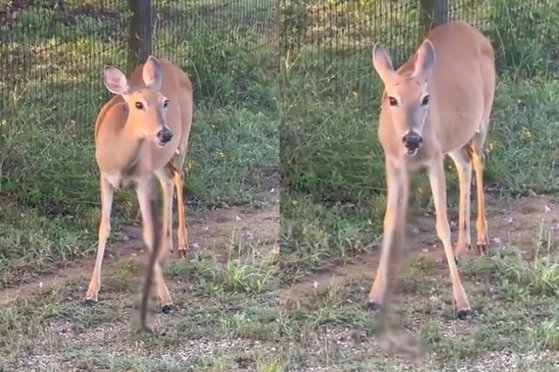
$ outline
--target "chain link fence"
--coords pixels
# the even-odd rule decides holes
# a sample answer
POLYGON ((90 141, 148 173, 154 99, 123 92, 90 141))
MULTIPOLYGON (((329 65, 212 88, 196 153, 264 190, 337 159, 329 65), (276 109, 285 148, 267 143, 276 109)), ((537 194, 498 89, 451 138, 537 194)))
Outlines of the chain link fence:
MULTIPOLYGON (((111 0, 0 0, 0 177, 26 177, 21 168, 27 162, 20 159, 45 157, 51 146, 65 146, 69 149, 78 141, 84 145, 62 155, 53 151, 52 155, 67 161, 66 167, 84 166, 76 160, 85 151, 92 153, 92 132, 97 110, 110 95, 102 85, 101 74, 104 65, 114 65, 126 71, 149 51, 156 56, 168 58, 187 70, 194 82, 196 104, 238 102, 249 104, 266 92, 248 90, 246 80, 252 78, 251 71, 282 80, 283 92, 282 102, 293 102, 301 96, 314 94, 321 99, 344 100, 354 93, 369 111, 372 96, 370 92, 376 83, 371 67, 370 53, 372 44, 378 41, 385 45, 396 64, 400 64, 416 47, 425 31, 432 25, 450 20, 465 20, 480 28, 490 37, 497 52, 499 70, 514 69, 525 75, 559 71, 559 49, 551 25, 559 23, 557 0, 354 0, 132 0, 128 2, 111 0), (302 83, 316 80, 315 92, 307 92, 302 83), (277 60, 281 60, 283 75, 277 74, 277 60), (267 63, 269 68, 255 69, 267 63)), ((285 131, 281 142, 290 142, 285 131)))
MULTIPOLYGON (((193 136, 201 136, 208 147, 226 134, 212 131, 210 122, 224 112, 274 105, 268 82, 276 76, 279 69, 279 31, 277 1, 271 0, 0 0, 0 197, 40 210, 49 215, 69 214, 73 215, 86 214, 98 201, 97 170, 94 159, 94 125, 99 109, 112 96, 102 84, 102 73, 104 65, 112 65, 128 72, 151 53, 159 58, 167 58, 187 71, 193 83, 195 104, 193 136)), ((202 163, 200 145, 190 149, 194 160, 202 163)))
POLYGON ((104 65, 114 65, 128 72, 136 62, 144 60, 150 52, 157 57, 167 58, 186 69, 194 83, 198 100, 213 92, 207 87, 215 85, 210 76, 223 71, 211 71, 219 54, 231 45, 257 58, 262 46, 278 39, 277 10, 274 0, 204 0, 143 0, 139 1, 93 0, 86 1, 76 0, 18 0, 6 1, 0 0, 0 99, 2 118, 10 117, 11 112, 29 100, 43 102, 45 111, 56 111, 56 121, 66 124, 71 120, 76 120, 89 127, 94 119, 92 113, 108 95, 101 83, 101 72, 104 65))
POLYGON ((284 53, 283 68, 294 75, 316 71, 319 76, 354 81, 360 88, 368 88, 372 83, 371 63, 370 54, 373 43, 380 42, 387 48, 396 66, 404 62, 419 44, 427 30, 434 25, 456 20, 463 20, 482 30, 492 41, 497 54, 498 70, 510 67, 516 68, 526 74, 532 74, 539 70, 550 70, 550 63, 558 67, 559 50, 550 26, 559 22, 556 0, 364 0, 360 1, 322 0, 281 0, 282 46, 284 53))
MULTIPOLYGON (((384 166, 381 149, 375 134, 382 83, 372 68, 371 54, 373 43, 381 42, 390 55, 395 67, 400 66, 416 49, 430 27, 444 22, 463 20, 480 29, 491 41, 496 53, 499 98, 509 81, 544 81, 556 79, 559 74, 559 47, 556 36, 556 29, 559 24, 559 8, 556 0, 363 0, 355 1, 330 0, 281 0, 282 96, 281 155, 283 164, 290 164, 282 168, 282 189, 285 195, 300 193, 324 202, 346 202, 359 205, 371 200, 371 195, 383 195, 384 166)), ((296 208, 287 202, 285 210, 296 208)), ((501 129, 494 129, 492 133, 499 134, 501 129)))
POLYGON ((516 66, 529 72, 557 61, 558 49, 548 26, 555 0, 457 0, 453 1, 377 0, 346 1, 338 0, 157 0, 151 1, 77 0, 0 0, 0 113, 3 119, 13 117, 13 111, 31 102, 41 102, 47 118, 53 114, 56 123, 67 125, 72 120, 88 127, 94 118, 92 113, 108 95, 101 83, 102 66, 110 64, 130 71, 131 61, 129 54, 148 49, 158 57, 168 58, 188 70, 195 84, 197 99, 218 94, 224 82, 212 78, 228 57, 226 47, 231 45, 244 49, 250 58, 256 58, 264 46, 277 42, 286 66, 335 75, 344 70, 343 76, 361 84, 370 84, 370 47, 374 41, 384 42, 396 64, 401 63, 413 50, 430 24, 448 20, 465 20, 482 29, 491 37, 497 51, 499 67, 516 66), (138 25, 152 37, 134 45, 134 28, 138 25), (132 12, 143 3, 147 5, 148 13, 132 12), (278 24, 278 5, 281 11, 278 24))

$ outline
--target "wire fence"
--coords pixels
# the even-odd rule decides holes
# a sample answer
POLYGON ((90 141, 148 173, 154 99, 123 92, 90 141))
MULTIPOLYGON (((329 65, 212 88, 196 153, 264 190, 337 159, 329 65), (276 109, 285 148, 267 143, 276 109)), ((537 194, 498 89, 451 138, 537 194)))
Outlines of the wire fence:
POLYGON ((142 40, 136 50, 148 47, 155 56, 168 58, 186 69, 194 82, 195 96, 198 100, 221 94, 224 84, 240 84, 230 75, 227 81, 215 77, 250 69, 236 60, 241 56, 246 61, 259 58, 260 54, 277 49, 277 58, 282 57, 284 66, 310 74, 314 72, 331 80, 341 76, 362 88, 372 85, 370 65, 370 49, 373 42, 379 41, 386 45, 396 65, 401 63, 411 53, 429 26, 442 20, 465 20, 482 29, 492 40, 498 55, 499 68, 512 66, 528 73, 545 69, 553 62, 558 69, 559 49, 550 24, 559 22, 556 0, 359 0, 140 0, 126 2, 113 0, 0 0, 0 118, 5 122, 19 116, 22 107, 33 106, 42 110, 37 116, 56 125, 74 125, 89 128, 102 101, 109 96, 101 83, 101 72, 104 65, 114 65, 129 70, 134 33, 130 31, 135 17, 151 35, 149 40, 142 40), (142 15, 131 11, 132 4, 147 3, 149 12, 142 15), (230 53, 231 48, 245 51, 244 55, 230 53))
POLYGON ((125 71, 130 71, 130 55, 136 54, 140 62, 147 57, 146 50, 158 57, 168 58, 188 71, 195 86, 195 98, 203 98, 212 82, 207 80, 214 74, 224 72, 212 70, 219 67, 215 62, 215 58, 227 58, 226 50, 233 47, 257 58, 263 47, 278 40, 277 7, 274 0, 131 0, 127 2, 120 0, 0 0, 0 116, 5 119, 13 116, 14 111, 29 103, 41 102, 46 116, 53 115, 60 124, 67 125, 69 121, 82 122, 84 127, 90 128, 96 111, 109 94, 102 85, 101 74, 104 65, 113 65, 125 71), (134 35, 135 28, 145 31, 143 35, 134 35))
POLYGON ((559 23, 559 13, 556 0, 381 0, 345 1, 323 0, 282 0, 281 12, 282 48, 284 56, 283 67, 294 75, 303 73, 308 75, 315 70, 320 77, 326 77, 331 81, 338 79, 350 80, 362 88, 368 88, 373 84, 371 69, 371 48, 374 42, 381 42, 388 50, 396 67, 405 61, 418 45, 429 28, 437 24, 458 20, 463 20, 482 30, 491 40, 497 53, 497 66, 499 70, 512 67, 527 75, 551 68, 550 63, 556 66, 559 59, 559 49, 551 25, 559 23))
MULTIPOLYGON (((463 20, 480 29, 491 41, 497 55, 498 81, 504 82, 512 80, 541 81, 559 75, 559 46, 556 36, 559 19, 557 0, 360 0, 353 1, 333 0, 281 0, 280 20, 282 57, 282 124, 280 128, 282 166, 282 184, 284 195, 302 193, 325 202, 341 202, 345 205, 359 206, 371 201, 371 195, 383 194, 384 186, 382 152, 375 133, 382 84, 372 67, 371 55, 373 43, 380 42, 389 53, 395 67, 399 66, 415 51, 430 26, 448 21, 463 20)), ((286 210, 295 205, 287 202, 286 210)))

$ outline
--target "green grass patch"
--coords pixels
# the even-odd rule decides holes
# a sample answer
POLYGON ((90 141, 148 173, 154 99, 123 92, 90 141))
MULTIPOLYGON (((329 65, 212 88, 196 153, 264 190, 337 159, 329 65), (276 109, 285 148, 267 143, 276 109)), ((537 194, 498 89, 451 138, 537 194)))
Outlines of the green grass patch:
MULTIPOLYGON (((381 84, 371 65, 371 45, 381 41, 390 52, 396 66, 401 64, 417 46, 421 36, 418 2, 401 2, 389 5, 377 1, 348 2, 289 1, 284 3, 285 53, 282 57, 281 192, 280 245, 281 249, 280 278, 286 288, 295 280, 312 287, 314 273, 328 270, 377 249, 381 238, 385 201, 384 159, 377 137, 377 121, 381 84)), ((282 310, 281 325, 289 361, 288 370, 306 370, 321 367, 336 371, 379 370, 436 370, 513 368, 510 355, 525 369, 538 365, 543 369, 552 369, 556 347, 557 251, 552 239, 533 231, 537 246, 520 248, 538 252, 533 260, 526 260, 518 248, 496 248, 496 256, 489 258, 464 258, 459 266, 476 317, 466 323, 456 320, 447 271, 439 270, 432 255, 411 262, 401 283, 395 311, 403 329, 415 337, 426 353, 426 361, 415 365, 405 358, 393 358, 382 353, 379 318, 363 309, 371 283, 369 279, 342 283, 291 302, 282 310), (542 355, 542 363, 532 362, 529 356, 542 355)), ((497 208, 501 201, 532 193, 555 194, 558 190, 556 166, 559 115, 558 102, 557 46, 553 39, 559 14, 548 2, 537 3, 516 1, 450 2, 451 18, 466 20, 482 29, 491 40, 497 55, 498 82, 487 146, 485 177, 488 198, 497 208)), ((411 179, 410 214, 434 212, 428 178, 419 172, 411 179)), ((457 214, 457 176, 452 162, 446 161, 449 215, 457 214)), ((475 243, 475 222, 472 226, 472 238, 475 243)), ((344 275, 351 275, 351 267, 344 269, 344 275)))
MULTIPOLYGON (((464 270, 467 277, 477 284, 468 291, 471 303, 477 315, 468 322, 457 320, 454 310, 450 302, 451 288, 448 276, 429 268, 419 278, 415 270, 406 271, 403 281, 418 281, 421 288, 430 288, 428 292, 413 290, 401 292, 394 313, 403 328, 420 342, 427 359, 419 367, 436 366, 475 365, 476 361, 492 353, 506 352, 515 354, 552 352, 557 350, 557 316, 556 293, 540 290, 536 283, 547 282, 548 270, 553 270, 556 264, 543 256, 531 261, 519 259, 512 264, 503 257, 497 256, 493 258, 474 258, 464 270), (530 301, 508 297, 509 285, 527 288, 530 301), (489 283, 486 271, 471 271, 472 263, 484 260, 491 268, 493 280, 489 283), (512 270, 529 273, 525 276, 510 276, 512 270)), ((287 343, 298 347, 289 350, 292 363, 290 367, 324 365, 324 360, 328 360, 331 366, 342 366, 345 360, 355 363, 360 360, 374 361, 375 357, 370 354, 365 357, 359 355, 364 350, 379 352, 383 329, 378 316, 365 310, 363 304, 371 281, 365 280, 347 282, 342 285, 331 285, 324 291, 300 302, 290 303, 282 312, 282 333, 287 343), (313 359, 318 342, 323 358, 313 359)))
MULTIPOLYGON (((3 57, 0 102, 0 189, 1 196, 0 231, 0 287, 22 283, 37 275, 53 269, 58 263, 92 254, 97 236, 100 210, 98 172, 94 158, 93 128, 98 110, 110 96, 102 84, 100 73, 104 65, 114 65, 126 71, 126 39, 129 15, 125 5, 100 1, 64 1, 64 11, 55 10, 45 1, 20 9, 13 29, 0 33, 0 53, 3 57)), ((168 58, 188 72, 194 85, 194 118, 186 164, 185 199, 190 207, 210 208, 226 205, 259 205, 269 201, 270 189, 277 186, 279 167, 279 88, 275 42, 278 35, 270 25, 274 23, 274 8, 262 1, 255 9, 250 27, 239 27, 237 22, 246 9, 228 5, 216 12, 208 2, 193 4, 185 1, 156 3, 153 12, 158 21, 154 34, 153 55, 168 58)), ((113 206, 113 233, 124 223, 138 222, 136 194, 130 189, 116 194, 113 206)))
MULTIPOLYGON (((339 32, 318 40, 318 45, 311 48, 291 46, 282 63, 283 89, 281 137, 282 175, 281 243, 282 251, 282 265, 287 272, 322 269, 332 262, 377 246, 385 205, 384 157, 376 135, 380 83, 371 66, 370 43, 383 40, 383 33, 363 24, 363 32, 371 37, 364 38, 360 33, 344 33, 348 25, 340 18, 339 32), (351 54, 329 49, 328 40, 337 40, 340 46, 355 40, 351 54)), ((557 108, 559 76, 552 65, 554 49, 548 47, 546 35, 558 13, 536 5, 528 7, 516 2, 499 2, 480 13, 488 23, 484 22, 473 13, 464 10, 461 17, 483 28, 499 51, 502 44, 508 47, 498 54, 499 78, 487 144, 488 152, 485 174, 485 185, 506 197, 528 192, 550 193, 557 192, 559 179, 555 165, 559 112, 557 108), (521 33, 518 28, 509 28, 511 23, 530 26, 521 33), (530 15, 542 20, 537 26, 531 23, 530 15), (524 42, 530 36, 531 42, 524 42)), ((419 172, 412 178, 411 211, 433 210, 428 178, 419 172)), ((307 32, 296 37, 307 42, 312 26, 324 23, 326 18, 311 18, 322 12, 342 12, 353 17, 352 24, 361 24, 355 20, 366 16, 349 12, 350 4, 341 3, 331 9, 324 8, 316 13, 310 11, 312 2, 305 2, 311 23, 305 23, 307 32)), ((458 192, 456 171, 452 162, 446 159, 449 206, 456 209, 458 192)), ((405 47, 397 41, 387 38, 394 46, 393 54, 405 47)))
POLYGON ((137 327, 137 301, 142 267, 134 261, 123 261, 112 272, 104 273, 99 302, 93 309, 83 305, 84 280, 72 280, 57 286, 46 288, 39 294, 16 300, 0 308, 0 319, 4 327, 0 339, 0 361, 6 368, 21 370, 29 366, 33 361, 41 359, 44 366, 57 371, 64 366, 94 365, 98 368, 134 368, 138 370, 178 370, 179 366, 195 371, 240 368, 244 365, 251 370, 266 371, 280 371, 282 367, 281 359, 278 355, 280 338, 279 327, 278 284, 269 273, 275 272, 275 253, 266 251, 264 243, 255 240, 250 244, 241 244, 235 238, 231 245, 230 261, 235 263, 233 270, 228 263, 219 263, 210 259, 207 254, 194 257, 192 261, 172 261, 165 268, 165 277, 177 310, 173 315, 157 314, 155 303, 150 303, 150 320, 156 328, 156 334, 146 334, 137 327), (232 275, 240 280, 236 286, 231 286, 229 276, 233 272, 249 273, 253 275, 232 275), (203 291, 210 286, 219 289, 213 292, 203 291))

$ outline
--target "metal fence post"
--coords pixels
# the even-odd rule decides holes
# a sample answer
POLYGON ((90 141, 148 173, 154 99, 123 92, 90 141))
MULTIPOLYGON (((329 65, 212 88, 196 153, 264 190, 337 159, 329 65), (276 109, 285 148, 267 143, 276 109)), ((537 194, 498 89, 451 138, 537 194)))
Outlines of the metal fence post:
POLYGON ((143 63, 151 53, 152 49, 152 4, 151 0, 128 0, 129 9, 132 13, 129 26, 128 51, 128 73, 130 74, 134 68, 139 63, 143 63))

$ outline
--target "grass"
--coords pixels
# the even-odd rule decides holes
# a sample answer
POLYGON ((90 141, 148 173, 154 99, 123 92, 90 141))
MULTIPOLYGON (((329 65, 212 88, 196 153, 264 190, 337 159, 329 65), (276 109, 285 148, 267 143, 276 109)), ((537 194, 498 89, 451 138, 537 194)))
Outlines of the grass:
MULTIPOLYGON (((414 367, 420 370, 452 370, 464 366, 481 368, 489 354, 501 358, 503 354, 519 358, 523 355, 542 355, 550 367, 558 350, 557 337, 557 292, 559 285, 557 274, 557 248, 530 261, 519 259, 518 248, 509 246, 490 259, 469 256, 461 265, 462 277, 475 284, 468 288, 470 298, 477 315, 473 320, 466 322, 456 320, 452 305, 449 301, 450 291, 446 271, 427 268, 419 278, 416 271, 410 270, 403 278, 404 283, 417 283, 415 287, 403 286, 403 292, 397 301, 397 317, 403 329, 414 337, 428 358, 414 367)), ((384 356, 380 342, 382 335, 379 320, 364 309, 362 304, 370 285, 370 277, 346 282, 342 285, 327 285, 321 293, 311 294, 285 306, 282 321, 286 329, 286 337, 291 343, 289 371, 321 366, 330 370, 360 370, 369 363, 377 363, 381 366, 402 368, 410 363, 404 359, 397 360, 384 356)), ((506 366, 497 360, 493 366, 506 366)))
POLYGON ((129 248, 141 245, 130 226, 140 223, 135 194, 131 189, 114 195, 112 231, 103 271, 99 303, 92 309, 82 306, 89 274, 93 268, 99 218, 98 172, 94 160, 93 127, 99 107, 111 96, 101 84, 100 70, 110 64, 126 70, 126 41, 128 16, 125 3, 64 0, 64 12, 51 9, 48 2, 36 1, 29 7, 20 9, 12 29, 0 31, 1 76, 0 83, 0 281, 2 302, 22 284, 19 299, 0 305, 0 370, 49 370, 220 371, 250 370, 268 372, 283 371, 278 342, 277 232, 266 219, 273 215, 279 170, 279 91, 274 8, 268 0, 250 3, 252 12, 234 5, 215 6, 212 2, 161 1, 154 5, 155 19, 153 55, 170 59, 188 72, 194 86, 194 118, 185 170, 187 174, 184 187, 190 242, 201 249, 190 261, 170 260, 162 267, 177 310, 171 317, 160 314, 152 302, 149 316, 158 333, 146 336, 137 323, 137 296, 143 272, 142 263, 129 248), (53 282, 52 278, 64 274, 68 276, 53 282))
MULTIPOLYGON (((393 358, 383 353, 379 319, 363 310, 377 261, 367 259, 377 257, 385 205, 384 160, 375 134, 381 85, 370 64, 370 47, 375 40, 384 43, 398 66, 416 46, 421 34, 416 23, 419 15, 412 4, 388 6, 380 2, 339 2, 326 5, 320 1, 286 2, 287 52, 282 61, 282 119, 281 132, 282 184, 280 230, 281 261, 280 266, 282 289, 299 288, 281 312, 290 370, 306 371, 321 367, 329 371, 366 371, 374 365, 376 370, 401 370, 413 364, 407 357, 393 358), (369 14, 384 14, 383 22, 371 22, 369 14), (330 284, 324 279, 335 274, 340 279, 330 284)), ((486 189, 491 204, 490 233, 507 242, 492 258, 467 258, 459 267, 477 317, 466 323, 455 320, 445 263, 436 266, 433 255, 413 262, 421 247, 441 247, 434 233, 434 213, 427 177, 421 173, 412 178, 411 208, 412 222, 429 212, 430 226, 414 236, 412 262, 403 279, 396 309, 403 330, 415 337, 423 351, 424 361, 411 367, 415 370, 455 370, 459 367, 474 370, 499 368, 525 370, 553 368, 557 347, 555 343, 558 247, 554 230, 546 225, 543 236, 532 223, 538 212, 515 205, 514 198, 545 193, 552 204, 556 197, 559 178, 555 166, 557 154, 558 103, 557 43, 549 36, 557 32, 557 12, 526 2, 498 1, 490 3, 472 3, 471 8, 460 2, 453 2, 453 18, 467 20, 483 29, 492 41, 497 53, 498 85, 487 146, 486 189), (500 224, 504 207, 525 223, 517 227, 539 244, 525 246, 527 239, 515 246, 507 240, 512 228, 500 224), (525 250, 534 253, 534 258, 520 253, 525 250), (539 353, 543 356, 540 361, 532 358, 539 353)), ((450 215, 457 213, 456 174, 452 162, 446 163, 450 215)))
MULTIPOLYGON (((282 168, 283 193, 282 198, 282 263, 288 270, 302 269, 298 262, 306 261, 309 267, 316 267, 317 261, 304 259, 312 252, 312 257, 335 257, 339 259, 353 255, 377 243, 371 236, 378 235, 385 204, 384 168, 382 151, 376 137, 376 109, 381 87, 370 65, 370 50, 358 44, 350 58, 324 50, 319 60, 314 52, 301 48, 297 54, 283 60, 284 84, 283 88, 282 163, 290 166, 282 168), (320 73, 312 69, 314 65, 320 65, 320 73)), ((531 71, 527 77, 516 71, 521 67, 532 68, 532 64, 500 69, 491 127, 487 144, 489 152, 485 173, 486 185, 503 196, 511 196, 532 191, 538 193, 552 193, 557 191, 557 177, 555 165, 557 139, 554 135, 559 114, 556 107, 558 81, 556 70, 548 67, 552 62, 540 62, 538 71, 531 71)), ((425 209, 430 206, 430 193, 426 177, 416 176, 412 181, 412 206, 425 209)), ((514 56, 519 60, 552 60, 553 47, 545 50, 546 40, 540 38, 541 43, 537 49, 533 45, 514 56)), ((451 206, 456 204, 456 178, 452 163, 448 162, 447 181, 451 206)), ((500 25, 493 25, 487 32, 497 46, 504 37, 500 25)), ((551 13, 541 27, 546 31, 556 15, 551 13)), ((492 19, 503 18, 502 23, 508 24, 507 13, 494 14, 492 19)), ((514 58, 500 53, 498 63, 514 58)), ((540 8, 531 11, 537 17, 543 16, 540 8)), ((338 36, 343 44, 345 35, 342 28, 338 36)))
POLYGON ((260 240, 247 241, 235 234, 228 244, 230 259, 226 262, 217 262, 211 252, 201 253, 189 261, 174 261, 165 267, 164 274, 170 287, 177 310, 172 316, 157 314, 152 320, 158 333, 147 336, 133 321, 131 326, 129 319, 136 316, 136 291, 140 278, 135 274, 141 270, 137 261, 124 261, 110 274, 104 278, 102 296, 98 305, 92 309, 82 306, 83 282, 70 280, 61 285, 46 289, 41 294, 20 299, 0 308, 0 318, 5 327, 0 339, 0 365, 11 370, 42 366, 43 370, 59 370, 64 367, 133 369, 138 371, 169 370, 216 371, 231 370, 245 364, 258 371, 280 371, 281 361, 273 351, 279 339, 277 295, 278 282, 274 274, 278 257, 276 252, 260 240), (260 251, 260 256, 256 259, 254 251, 260 251))
MULTIPOLYGON (((2 104, 0 115, 0 200, 2 211, 0 215, 0 288, 25 282, 39 274, 50 271, 60 263, 94 253, 99 217, 98 171, 94 159, 93 128, 98 110, 110 95, 102 85, 99 73, 106 63, 126 70, 126 47, 125 40, 128 12, 102 1, 66 1, 64 13, 38 3, 21 11, 11 32, 2 32, 0 54, 6 55, 0 100, 2 104)), ((195 86, 195 111, 186 166, 185 198, 191 208, 203 209, 238 205, 261 206, 269 202, 269 191, 277 184, 279 164, 278 101, 279 89, 275 81, 275 49, 261 47, 262 43, 273 42, 274 34, 269 27, 264 34, 257 31, 270 23, 271 11, 258 11, 259 26, 231 31, 236 26, 229 17, 242 11, 234 7, 226 8, 212 16, 205 13, 205 3, 192 10, 188 2, 162 2, 153 11, 161 20, 155 34, 153 52, 158 57, 169 58, 188 72, 195 86), (198 27, 205 23, 212 27, 207 29, 198 27)), ((130 189, 115 195, 113 226, 117 231, 124 221, 139 222, 134 191, 130 189)))
MULTIPOLYGON (((188 213, 209 224, 210 244, 201 232, 197 238, 203 247, 191 260, 166 262, 163 270, 177 310, 172 316, 160 315, 152 302, 150 318, 158 333, 146 336, 136 323, 137 293, 143 267, 138 259, 121 260, 104 270, 100 302, 93 310, 82 306, 86 277, 72 277, 0 306, 0 369, 21 370, 109 369, 143 371, 325 371, 416 370, 496 369, 545 370, 555 369, 559 346, 557 297, 559 293, 559 259, 553 202, 558 188, 556 169, 559 77, 557 70, 557 13, 551 8, 519 1, 472 2, 468 7, 453 2, 453 17, 470 19, 481 26, 496 46, 499 78, 489 140, 486 174, 492 233, 507 241, 489 258, 465 257, 459 268, 476 316, 467 322, 458 321, 451 300, 447 269, 433 253, 414 254, 402 280, 394 314, 402 332, 417 343, 418 362, 406 355, 395 358, 384 352, 383 320, 363 310, 378 247, 385 204, 384 168, 375 128, 380 85, 370 66, 370 42, 383 40, 399 64, 419 41, 418 12, 410 1, 406 12, 373 1, 345 2, 283 1, 282 33, 277 41, 273 2, 253 0, 237 6, 219 3, 162 1, 157 3, 154 54, 172 59, 189 72, 195 87, 195 112, 185 185, 188 213), (257 208, 267 205, 279 179, 278 149, 281 153, 280 250, 274 233, 266 230, 257 208), (213 231, 230 224, 227 205, 257 210, 250 230, 221 235, 213 231), (550 215, 539 211, 541 199, 528 206, 514 197, 545 193, 552 208, 550 215), (513 228, 501 226, 502 210, 515 212, 516 228, 531 238, 511 239, 513 228), (279 292, 295 285, 300 289, 294 300, 279 304, 279 292), (388 22, 372 22, 369 15, 382 13, 388 22), (533 220, 547 216, 539 231, 533 220), (328 280, 338 270, 341 280, 328 280)), ((123 9, 98 1, 66 1, 64 13, 37 4, 20 12, 13 32, 0 33, 3 70, 11 72, 0 81, 0 290, 28 283, 78 258, 90 258, 94 253, 99 210, 97 172, 93 159, 92 127, 97 110, 108 96, 97 77, 104 63, 126 68, 125 29, 129 14, 123 9)), ((131 191, 116 195, 113 230, 138 221, 135 197, 131 191)), ((419 175, 413 179, 411 213, 416 219, 433 209, 426 178, 419 175)), ((447 176, 450 207, 456 210, 456 178, 449 162, 447 176)), ((437 239, 422 230, 416 235, 424 247, 437 239)))

